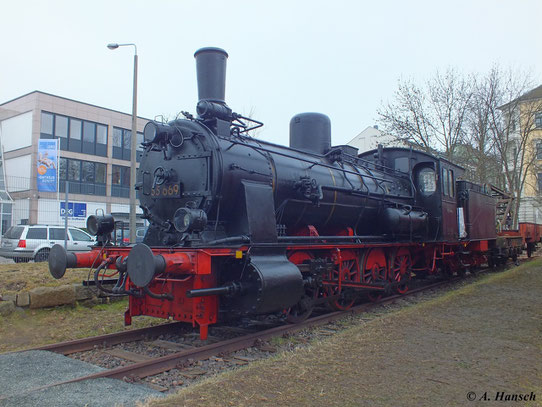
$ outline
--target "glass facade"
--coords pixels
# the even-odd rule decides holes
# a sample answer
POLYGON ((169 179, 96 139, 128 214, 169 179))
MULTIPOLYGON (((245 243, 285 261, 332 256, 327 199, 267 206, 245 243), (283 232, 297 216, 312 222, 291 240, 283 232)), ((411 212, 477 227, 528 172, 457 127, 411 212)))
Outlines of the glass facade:
MULTIPOLYGON (((40 138, 56 138, 60 140, 60 149, 66 151, 77 152, 105 157, 107 157, 108 129, 107 125, 94 122, 42 111, 41 114, 41 123, 40 138)), ((115 127, 114 126, 111 139, 112 147, 112 158, 130 161, 131 157, 131 130, 115 127)), ((138 163, 140 160, 142 148, 141 144, 144 140, 143 133, 137 132, 137 149, 138 153, 136 157, 138 163)))
MULTIPOLYGON (((120 124, 129 128, 129 115, 107 109, 100 108, 67 99, 41 93, 40 97, 29 98, 27 103, 32 103, 34 107, 28 116, 21 117, 21 121, 26 120, 32 127, 27 145, 25 137, 12 145, 25 147, 33 145, 34 147, 11 153, 16 158, 25 156, 24 161, 31 163, 30 174, 11 171, 8 180, 9 190, 15 193, 15 202, 7 191, 6 181, 3 175, 3 164, 0 160, 0 235, 4 234, 13 224, 38 223, 56 224, 62 217, 58 201, 64 202, 64 194, 68 188, 70 202, 87 202, 89 214, 95 212, 96 208, 117 211, 121 213, 127 212, 130 189, 134 185, 130 180, 130 166, 132 135, 131 130, 113 126, 120 124), (36 137, 43 139, 57 139, 59 144, 58 169, 58 192, 34 193, 36 188, 36 137), (34 129, 39 132, 39 136, 33 133, 34 129)), ((69 222, 79 226, 83 221, 70 217, 69 222)), ((142 133, 136 133, 138 143, 144 140, 142 133)), ((16 133, 9 138, 17 137, 16 133)))
MULTIPOLYGON (((107 157, 108 129, 107 125, 87 120, 83 120, 63 115, 41 111, 41 123, 40 138, 58 138, 61 151, 67 151, 107 157)), ((59 162, 59 192, 65 192, 67 180, 70 193, 76 193, 106 196, 107 172, 107 164, 62 157, 61 152, 59 162)), ((110 141, 112 145, 111 158, 130 161, 132 136, 131 130, 118 127, 113 127, 110 141)), ((126 166, 112 165, 111 181, 112 180, 111 196, 128 198, 130 185, 130 167, 126 166)), ((144 140, 143 133, 137 132, 137 138, 138 148, 137 161, 140 161, 142 148, 141 144, 144 140)))
MULTIPOLYGON (((65 193, 68 186, 68 194, 79 194, 128 199, 132 183, 130 179, 130 166, 132 139, 132 130, 99 122, 46 111, 40 111, 41 116, 40 139, 59 139, 60 154, 58 166, 59 194, 65 193), (86 157, 65 153, 64 152, 80 153, 86 157), (93 159, 92 156, 100 156, 108 159, 93 159), (117 165, 122 163, 114 160, 121 160, 126 165, 117 165)), ((136 157, 139 163, 143 148, 141 144, 144 140, 143 133, 138 132, 136 136, 138 145, 136 157)), ((122 201, 114 200, 112 202, 119 203, 122 201)), ((91 116, 99 120, 98 116, 91 116)))

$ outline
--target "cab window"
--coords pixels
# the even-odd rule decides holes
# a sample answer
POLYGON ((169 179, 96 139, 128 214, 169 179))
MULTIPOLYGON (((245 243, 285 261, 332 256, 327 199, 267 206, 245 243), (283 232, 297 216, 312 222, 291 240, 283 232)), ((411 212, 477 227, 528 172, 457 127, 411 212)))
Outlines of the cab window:
POLYGON ((436 190, 436 186, 435 171, 432 169, 427 167, 420 170, 418 174, 417 184, 419 192, 424 196, 428 197, 432 195, 436 190))
POLYGON ((448 173, 446 168, 442 168, 442 192, 445 196, 449 195, 449 184, 448 173))

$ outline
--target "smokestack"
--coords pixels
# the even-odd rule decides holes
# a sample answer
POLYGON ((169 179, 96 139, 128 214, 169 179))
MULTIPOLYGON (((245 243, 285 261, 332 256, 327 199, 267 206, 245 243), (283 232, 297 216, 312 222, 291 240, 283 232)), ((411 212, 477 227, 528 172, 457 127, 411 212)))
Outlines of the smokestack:
POLYGON ((196 51, 194 55, 196 62, 199 101, 208 101, 221 103, 225 103, 225 90, 226 68, 226 63, 228 56, 227 52, 223 49, 211 47, 206 47, 196 51))

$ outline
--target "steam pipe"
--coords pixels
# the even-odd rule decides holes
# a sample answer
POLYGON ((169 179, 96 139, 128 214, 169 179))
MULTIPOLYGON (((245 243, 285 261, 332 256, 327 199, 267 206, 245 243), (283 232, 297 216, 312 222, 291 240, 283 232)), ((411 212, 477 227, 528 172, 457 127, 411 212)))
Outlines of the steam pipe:
POLYGON ((229 285, 221 287, 206 288, 189 290, 186 291, 186 296, 189 298, 208 296, 217 295, 231 295, 242 294, 244 290, 243 284, 239 283, 233 283, 229 285))

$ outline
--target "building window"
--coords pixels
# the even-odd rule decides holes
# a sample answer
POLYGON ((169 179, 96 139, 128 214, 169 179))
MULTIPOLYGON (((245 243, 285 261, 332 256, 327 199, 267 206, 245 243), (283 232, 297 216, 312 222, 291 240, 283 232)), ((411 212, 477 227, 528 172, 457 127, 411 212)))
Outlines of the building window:
POLYGON ((86 143, 90 143, 94 144, 96 139, 96 127, 95 123, 84 121, 83 128, 83 141, 86 143))
POLYGON ((62 180, 66 180, 67 166, 67 159, 65 158, 60 157, 59 160, 59 179, 62 180))
POLYGON ((41 131, 40 138, 56 138, 60 140, 60 150, 78 152, 106 157, 107 155, 107 126, 89 121, 81 120, 65 116, 42 112, 41 115, 41 131))
MULTIPOLYGON (((131 157, 131 130, 123 129, 115 127, 113 130, 113 151, 112 155, 114 159, 115 158, 130 161, 131 157)), ((136 159, 139 163, 141 154, 140 151, 142 151, 141 144, 143 141, 143 133, 137 132, 137 150, 136 159)))
POLYGON ((123 135, 123 148, 126 150, 130 150, 131 148, 131 131, 129 130, 124 130, 123 135))
POLYGON ((535 127, 538 128, 542 128, 542 112, 539 112, 535 114, 535 127))
POLYGON ((128 167, 113 165, 112 168, 112 179, 111 196, 118 197, 123 197, 128 198, 130 189, 130 167, 128 167))
POLYGON ((106 183, 106 164, 100 163, 95 163, 95 181, 97 184, 101 184, 105 185, 106 183))
POLYGON ((81 140, 81 120, 71 119, 70 122, 70 133, 69 135, 70 139, 79 140, 81 140))
POLYGON ((81 180, 81 161, 79 160, 70 159, 69 161, 68 159, 68 180, 79 181, 81 180))
POLYGON ((95 163, 86 161, 82 162, 81 180, 86 183, 94 183, 95 179, 95 163))
POLYGON ((95 195, 106 196, 106 164, 66 158, 61 157, 59 161, 59 168, 60 192, 65 192, 66 188, 66 179, 70 187, 68 193, 76 193, 90 195, 95 195))
POLYGON ((101 124, 97 124, 96 127, 96 155, 102 156, 105 157, 107 156, 107 142, 108 130, 107 126, 101 124))
POLYGON ((538 160, 542 160, 542 140, 537 140, 536 143, 535 147, 536 155, 536 159, 538 160))
POLYGON ((55 115, 55 137, 67 140, 68 136, 68 118, 64 116, 55 115))
POLYGON ((144 141, 144 137, 143 133, 138 132, 137 135, 137 145, 136 162, 140 162, 144 150, 142 144, 144 141))
POLYGON ((41 114, 41 128, 40 132, 45 135, 52 136, 53 134, 53 115, 49 113, 43 112, 41 114))
POLYGON ((539 195, 542 195, 542 173, 538 173, 537 179, 538 183, 538 191, 539 195))
POLYGON ((113 130, 113 139, 112 143, 113 147, 122 148, 123 145, 122 140, 123 130, 119 128, 114 127, 113 130))
POLYGON ((129 130, 118 128, 114 128, 113 132, 114 132, 113 157, 114 158, 126 160, 130 161, 131 151, 131 131, 129 130))

